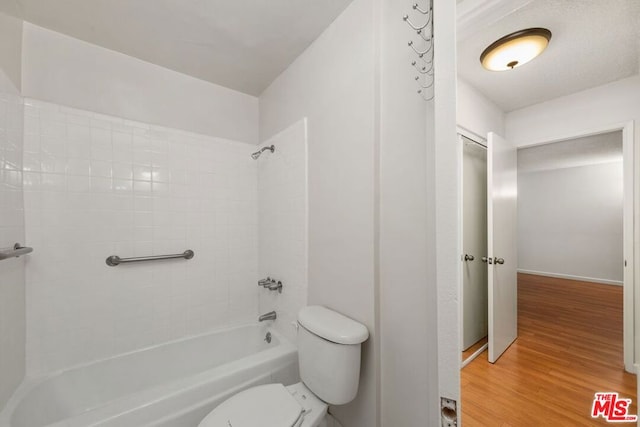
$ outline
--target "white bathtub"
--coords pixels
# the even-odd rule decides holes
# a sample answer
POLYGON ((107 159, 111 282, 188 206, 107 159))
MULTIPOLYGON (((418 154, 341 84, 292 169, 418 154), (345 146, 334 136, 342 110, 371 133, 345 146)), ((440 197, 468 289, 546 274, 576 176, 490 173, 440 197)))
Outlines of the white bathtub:
POLYGON ((0 427, 86 427, 90 426, 113 427, 195 427, 206 414, 231 395, 251 386, 273 382, 292 383, 297 382, 297 349, 277 333, 264 325, 249 325, 173 342, 100 361, 49 376, 25 381, 16 392, 0 416, 0 427), (272 340, 269 345, 264 339, 267 331, 271 332, 272 340))

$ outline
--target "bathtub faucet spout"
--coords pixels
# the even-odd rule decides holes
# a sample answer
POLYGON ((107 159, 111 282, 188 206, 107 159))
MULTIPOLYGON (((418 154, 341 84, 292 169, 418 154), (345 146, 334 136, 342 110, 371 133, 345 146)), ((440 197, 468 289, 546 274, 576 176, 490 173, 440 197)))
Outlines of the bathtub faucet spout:
POLYGON ((275 311, 271 311, 271 312, 259 316, 259 322, 261 322, 267 320, 275 320, 277 316, 275 311))

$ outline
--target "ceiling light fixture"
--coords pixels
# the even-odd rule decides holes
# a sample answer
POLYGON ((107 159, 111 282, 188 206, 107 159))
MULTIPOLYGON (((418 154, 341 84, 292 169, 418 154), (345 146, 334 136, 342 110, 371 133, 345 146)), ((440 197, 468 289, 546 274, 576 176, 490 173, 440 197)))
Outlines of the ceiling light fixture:
POLYGON ((486 70, 497 71, 503 71, 513 69, 527 63, 542 53, 547 46, 551 38, 552 34, 548 29, 542 28, 528 28, 530 29, 521 30, 507 35, 494 42, 484 50, 480 57, 480 61, 486 70))

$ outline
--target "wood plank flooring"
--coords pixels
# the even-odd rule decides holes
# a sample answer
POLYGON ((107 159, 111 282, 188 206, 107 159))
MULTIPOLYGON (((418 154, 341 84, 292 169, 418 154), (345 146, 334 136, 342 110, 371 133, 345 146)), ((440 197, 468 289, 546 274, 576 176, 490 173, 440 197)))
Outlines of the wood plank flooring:
POLYGON ((465 360, 472 355, 484 345, 487 344, 488 340, 487 337, 484 337, 466 350, 462 352, 462 358, 463 362, 465 360))
POLYGON ((518 274, 518 308, 519 338, 494 365, 487 362, 486 351, 461 371, 462 401, 462 421, 464 426, 499 426, 503 427, 540 426, 575 426, 608 425, 602 418, 595 420, 590 417, 594 393, 598 391, 618 391, 622 397, 633 399, 632 413, 636 414, 636 377, 625 372, 623 367, 622 324, 622 287, 531 275, 518 274))

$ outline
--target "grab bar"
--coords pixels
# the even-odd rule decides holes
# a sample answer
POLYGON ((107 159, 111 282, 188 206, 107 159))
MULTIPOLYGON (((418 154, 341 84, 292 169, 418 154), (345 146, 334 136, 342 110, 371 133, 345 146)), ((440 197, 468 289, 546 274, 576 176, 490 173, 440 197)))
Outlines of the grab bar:
POLYGON ((186 250, 186 251, 180 254, 176 254, 153 256, 141 257, 121 258, 116 255, 109 256, 106 260, 106 264, 113 267, 123 263, 128 263, 150 261, 172 259, 183 258, 188 260, 194 258, 194 251, 190 250, 186 250))
POLYGON ((22 247, 19 243, 15 243, 12 249, 9 249, 4 251, 0 251, 0 260, 3 260, 20 256, 25 255, 32 252, 34 248, 28 247, 22 247))

